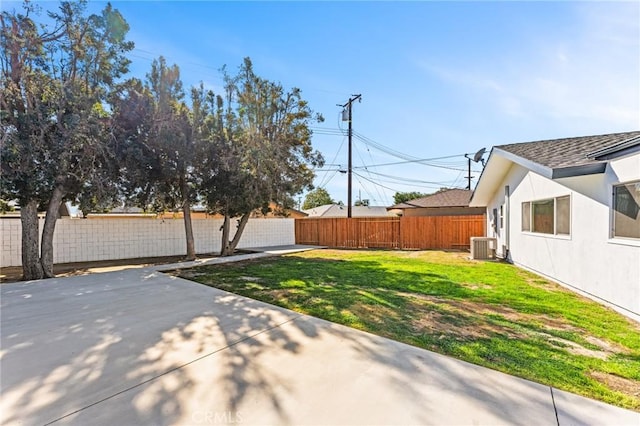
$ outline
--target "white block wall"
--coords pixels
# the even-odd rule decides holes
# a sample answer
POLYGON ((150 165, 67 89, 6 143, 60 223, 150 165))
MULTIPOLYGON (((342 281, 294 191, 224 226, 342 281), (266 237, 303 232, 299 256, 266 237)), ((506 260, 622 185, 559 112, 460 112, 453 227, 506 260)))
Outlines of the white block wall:
MULTIPOLYGON (((54 235, 54 263, 62 263, 164 256, 183 255, 187 252, 183 219, 58 219, 54 235)), ((269 246, 290 245, 295 243, 295 230, 294 219, 250 219, 241 238, 238 248, 269 246)), ((1 251, 0 266, 21 266, 21 223, 19 219, 0 219, 1 251)), ((193 221, 195 246, 197 254, 219 252, 221 245, 221 231, 222 219, 198 219, 193 221)), ((40 220, 40 232, 45 221, 40 220)), ((232 221, 232 232, 237 222, 232 221)))

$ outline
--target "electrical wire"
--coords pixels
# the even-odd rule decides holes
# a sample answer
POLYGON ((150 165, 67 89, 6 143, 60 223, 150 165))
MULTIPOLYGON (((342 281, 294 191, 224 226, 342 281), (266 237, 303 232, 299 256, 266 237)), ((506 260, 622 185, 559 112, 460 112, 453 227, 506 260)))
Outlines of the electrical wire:
POLYGON ((368 173, 373 174, 391 179, 394 179, 399 181, 423 184, 444 185, 449 185, 456 182, 455 180, 449 181, 430 181, 420 180, 403 177, 390 175, 371 171, 368 171, 368 173))
MULTIPOLYGON (((346 136, 345 138, 344 136, 333 159, 331 163, 332 164, 334 164, 342 148, 343 147, 346 140, 346 136)), ((328 174, 325 174, 325 175, 319 186, 320 188, 324 188, 335 175, 335 174, 331 176, 331 177, 326 183, 325 180, 328 176, 328 174)))
MULTIPOLYGON (((353 148, 354 147, 356 152, 362 163, 364 168, 367 172, 369 175, 372 180, 373 178, 366 167, 365 163, 364 159, 363 159, 359 149, 358 148, 358 144, 353 144, 353 148)), ((376 191, 380 197, 381 202, 384 198, 381 194, 377 186, 375 186, 376 191)))
MULTIPOLYGON (((431 167, 442 168, 457 171, 465 171, 464 166, 467 161, 443 162, 437 160, 444 160, 454 158, 461 158, 465 154, 460 154, 429 158, 419 158, 388 147, 369 138, 353 130, 352 135, 369 147, 374 148, 388 155, 404 160, 405 161, 377 164, 372 164, 366 167, 380 167, 390 165, 394 165, 410 163, 416 163, 431 167)), ((315 133, 326 135, 345 135, 348 133, 339 125, 338 129, 323 127, 310 127, 315 133)))
MULTIPOLYGON (((379 201, 385 204, 387 204, 387 198, 383 199, 377 200, 368 189, 364 183, 360 180, 358 175, 356 175, 356 179, 360 185, 365 191, 365 192, 369 197, 370 201, 373 201, 374 203, 369 205, 376 205, 376 202, 379 201)), ((374 189, 375 187, 378 192, 377 187, 379 186, 374 184, 374 189)), ((362 201, 361 197, 359 201, 362 201)))
POLYGON ((378 185, 383 188, 387 189, 391 191, 398 192, 403 192, 396 189, 383 185, 379 183, 373 182, 368 179, 365 177, 359 174, 354 172, 353 174, 362 178, 363 179, 368 181, 374 184, 374 185, 378 185))
MULTIPOLYGON (((373 157, 371 151, 368 146, 365 145, 367 151, 369 155, 371 162, 372 163, 374 162, 373 157)), ((371 173, 369 173, 369 171, 367 167, 365 167, 365 168, 371 177, 371 173)), ((375 186, 376 191, 379 192, 378 188, 379 187, 375 186)), ((385 204, 387 204, 386 201, 388 201, 387 197, 386 199, 385 197, 385 204)), ((363 162, 364 164, 364 161, 363 162)))

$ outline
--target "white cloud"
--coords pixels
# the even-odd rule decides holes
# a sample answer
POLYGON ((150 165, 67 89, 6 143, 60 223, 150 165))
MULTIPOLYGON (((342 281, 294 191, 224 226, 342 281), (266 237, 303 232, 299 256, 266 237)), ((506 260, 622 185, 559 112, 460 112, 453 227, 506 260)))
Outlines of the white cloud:
POLYGON ((530 34, 531 47, 521 46, 499 58, 484 58, 483 63, 473 63, 463 70, 422 62, 417 63, 420 67, 443 81, 467 90, 477 106, 478 102, 502 115, 514 118, 525 118, 536 123, 559 124, 565 120, 567 131, 584 123, 583 129, 597 128, 606 131, 640 129, 640 7, 637 3, 623 4, 589 4, 576 5, 577 24, 569 30, 555 33, 530 34))

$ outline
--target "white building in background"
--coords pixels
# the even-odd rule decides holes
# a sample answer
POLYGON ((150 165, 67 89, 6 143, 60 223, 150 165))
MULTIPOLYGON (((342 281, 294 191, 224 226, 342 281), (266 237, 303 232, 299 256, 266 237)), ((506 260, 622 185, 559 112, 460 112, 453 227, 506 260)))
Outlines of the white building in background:
POLYGON ((470 203, 471 207, 487 207, 487 236, 497 238, 497 254, 515 264, 608 303, 621 312, 635 319, 640 319, 640 131, 503 145, 493 148, 470 203))

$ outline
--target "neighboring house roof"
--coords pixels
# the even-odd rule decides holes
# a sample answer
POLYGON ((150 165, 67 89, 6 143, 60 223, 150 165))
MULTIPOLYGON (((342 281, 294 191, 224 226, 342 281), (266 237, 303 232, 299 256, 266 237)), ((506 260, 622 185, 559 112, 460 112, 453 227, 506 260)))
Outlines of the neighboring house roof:
POLYGON ((105 214, 134 214, 145 213, 143 209, 138 207, 130 206, 119 206, 121 207, 117 207, 113 208, 106 213, 102 213, 105 214))
POLYGON ((397 204, 391 207, 386 210, 395 209, 426 208, 437 208, 460 207, 468 207, 473 191, 460 189, 450 189, 438 192, 425 197, 419 198, 403 203, 397 204))
POLYGON ((528 142, 495 146, 492 150, 486 165, 481 175, 470 203, 471 206, 484 206, 492 195, 497 184, 506 175, 513 162, 550 179, 556 179, 593 174, 604 173, 609 159, 618 156, 640 151, 640 131, 578 137, 528 142))
MULTIPOLYGON (((20 211, 20 207, 17 201, 13 200, 6 203, 14 209, 11 211, 0 214, 0 218, 19 218, 21 214, 20 211)), ((72 207, 69 201, 61 203, 58 212, 58 217, 72 217, 71 213, 72 207)), ((37 212, 40 217, 46 214, 46 211, 37 212)))
MULTIPOLYGON (((329 204, 310 209, 304 210, 302 211, 308 214, 310 218, 315 217, 321 217, 325 218, 336 217, 347 217, 347 206, 333 204, 329 204)), ((352 206, 352 217, 384 217, 395 216, 388 212, 386 207, 382 206, 352 206)))
POLYGON ((325 212, 334 206, 333 204, 328 204, 326 205, 318 206, 311 209, 303 209, 302 211, 308 215, 310 217, 319 217, 323 216, 325 212))

